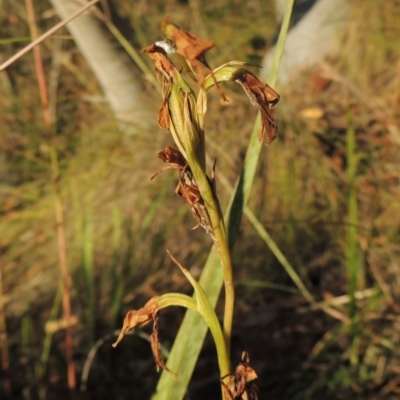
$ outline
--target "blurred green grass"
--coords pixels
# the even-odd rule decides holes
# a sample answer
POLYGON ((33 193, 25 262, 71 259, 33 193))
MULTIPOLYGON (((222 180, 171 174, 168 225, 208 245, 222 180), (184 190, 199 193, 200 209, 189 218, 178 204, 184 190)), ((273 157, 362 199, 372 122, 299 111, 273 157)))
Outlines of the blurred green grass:
MULTIPOLYGON (((339 312, 352 315, 356 329, 311 309, 301 296, 280 291, 280 285, 294 289, 295 285, 249 222, 244 219, 235 255, 238 280, 256 282, 261 287, 239 285, 234 351, 249 350, 253 366, 261 377, 259 387, 272 398, 355 398, 396 398, 398 388, 395 380, 399 366, 398 344, 399 244, 400 209, 399 194, 399 117, 400 84, 398 39, 400 27, 399 2, 356 1, 340 57, 330 62, 330 81, 323 90, 312 84, 320 71, 304 73, 294 86, 284 88, 281 102, 275 111, 280 128, 279 137, 262 157, 249 205, 317 301, 328 301, 347 292, 350 296, 343 305, 334 306, 339 312), (365 287, 377 287, 374 296, 354 301, 351 313, 348 304, 357 289, 347 277, 346 256, 349 246, 357 256, 357 267, 352 260, 353 275, 364 267, 365 287), (350 176, 346 136, 353 128, 358 166, 350 176), (324 115, 318 119, 306 119, 303 110, 320 107, 324 115), (349 213, 349 202, 357 203, 357 221, 349 213), (351 127, 348 123, 349 110, 354 117, 351 127), (352 179, 355 190, 349 192, 352 179)), ((200 231, 189 231, 194 223, 187 209, 174 194, 173 174, 163 173, 151 183, 150 178, 161 166, 155 154, 169 143, 167 135, 155 128, 134 137, 121 135, 106 106, 86 100, 101 91, 78 52, 69 41, 63 50, 67 60, 63 65, 57 94, 57 147, 61 164, 61 190, 66 219, 68 262, 73 278, 73 311, 80 319, 74 330, 77 366, 82 365, 91 342, 114 329, 127 309, 138 307, 151 296, 170 290, 191 290, 165 256, 166 247, 195 273, 202 267, 210 243, 200 231)), ((10 377, 17 394, 40 376, 34 360, 44 346, 44 324, 49 318, 59 279, 47 142, 40 128, 40 109, 30 54, 1 78, 1 88, 12 88, 0 100, 1 141, 0 246, 11 370, 24 372, 10 377)), ((214 67, 231 59, 258 60, 271 42, 277 28, 270 4, 221 1, 207 4, 173 2, 119 2, 114 11, 120 16, 128 38, 143 46, 159 38, 159 25, 166 13, 180 26, 217 41, 217 50, 211 50, 208 62, 214 67), (265 47, 254 49, 252 42, 261 35, 265 47)), ((218 173, 233 184, 243 159, 243 148, 256 115, 231 85, 226 90, 232 102, 222 107, 216 96, 210 105, 208 128, 211 158, 218 157, 218 173)), ((105 350, 94 365, 88 389, 132 396, 140 377, 144 393, 155 386, 153 361, 140 342, 133 340, 130 356, 105 350), (95 390, 91 380, 103 383, 95 390)), ((66 384, 61 333, 56 331, 50 352, 45 383, 53 391, 66 384)), ((28 34, 21 7, 10 1, 3 1, 2 36, 22 38, 28 34)), ((182 316, 178 312, 167 316, 160 334, 166 342, 172 342, 182 316)), ((203 362, 194 373, 200 383, 206 362, 212 363, 213 354, 206 344, 203 362)), ((44 46, 45 62, 50 71, 53 46, 44 46)), ((4 57, 13 54, 19 43, 4 45, 4 57)), ((40 21, 43 31, 57 19, 44 17, 40 21)), ((218 184, 219 193, 227 202, 230 194, 218 184)), ((37 9, 40 16, 47 7, 37 9)))

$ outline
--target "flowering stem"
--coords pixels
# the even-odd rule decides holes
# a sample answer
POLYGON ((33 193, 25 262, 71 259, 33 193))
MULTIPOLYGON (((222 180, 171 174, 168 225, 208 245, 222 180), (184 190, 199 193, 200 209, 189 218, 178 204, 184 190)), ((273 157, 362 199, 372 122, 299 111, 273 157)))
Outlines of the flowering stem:
POLYGON ((234 289, 232 265, 224 220, 218 200, 211 187, 205 171, 204 115, 207 107, 205 90, 201 89, 196 105, 193 93, 184 80, 180 79, 173 83, 168 101, 168 106, 171 118, 170 130, 175 142, 186 159, 189 165, 202 198, 205 203, 211 222, 216 245, 220 258, 223 271, 225 291, 225 307, 223 329, 226 351, 229 360, 234 304, 234 289))
POLYGON ((221 209, 218 200, 210 186, 207 178, 202 168, 196 160, 195 156, 192 160, 188 153, 188 159, 192 172, 202 196, 205 202, 213 228, 215 239, 215 244, 219 254, 223 271, 225 294, 225 305, 223 325, 223 330, 225 341, 226 350, 228 355, 230 354, 230 345, 232 330, 233 317, 235 293, 234 292, 234 283, 232 263, 228 243, 225 225, 221 209))

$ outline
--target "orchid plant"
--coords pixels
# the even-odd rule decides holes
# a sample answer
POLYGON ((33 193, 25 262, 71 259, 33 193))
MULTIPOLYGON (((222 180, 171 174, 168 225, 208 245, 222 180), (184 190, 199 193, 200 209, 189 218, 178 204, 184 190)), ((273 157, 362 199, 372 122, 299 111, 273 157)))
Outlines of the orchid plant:
POLYGON ((229 62, 213 70, 205 59, 205 53, 216 44, 212 41, 201 39, 165 19, 162 25, 163 40, 145 48, 141 51, 149 55, 154 64, 157 76, 162 88, 162 102, 158 114, 158 125, 171 133, 177 148, 168 147, 157 155, 168 165, 164 169, 176 169, 178 173, 178 184, 175 193, 187 203, 197 222, 213 240, 219 255, 223 272, 225 293, 225 306, 222 326, 202 287, 178 261, 170 254, 171 258, 193 286, 195 294, 194 298, 178 293, 169 293, 150 299, 142 309, 129 311, 125 318, 121 332, 113 347, 121 341, 125 333, 149 323, 153 321, 153 332, 151 338, 151 345, 157 367, 166 370, 176 379, 175 373, 167 368, 160 355, 160 345, 158 337, 158 318, 160 310, 170 306, 180 306, 197 311, 204 319, 212 334, 216 347, 221 379, 222 395, 223 399, 258 399, 258 391, 253 381, 257 376, 254 370, 250 367, 248 354, 244 352, 240 363, 232 374, 230 362, 230 347, 235 296, 232 263, 223 215, 215 188, 215 164, 210 178, 206 172, 206 156, 204 122, 207 109, 207 93, 212 87, 216 88, 223 101, 227 100, 220 86, 221 81, 235 81, 241 86, 253 105, 261 112, 261 123, 258 135, 260 143, 268 145, 276 138, 277 128, 270 109, 279 101, 278 93, 257 78, 253 73, 246 69, 247 63, 236 61, 229 62), (170 59, 172 54, 182 65, 185 72, 198 86, 197 95, 184 77, 182 69, 178 68, 170 59))

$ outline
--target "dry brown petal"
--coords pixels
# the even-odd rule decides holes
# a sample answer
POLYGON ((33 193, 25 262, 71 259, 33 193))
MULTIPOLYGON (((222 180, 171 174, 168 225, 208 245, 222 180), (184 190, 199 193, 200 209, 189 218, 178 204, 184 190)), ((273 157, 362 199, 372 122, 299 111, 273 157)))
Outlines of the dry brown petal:
POLYGON ((168 98, 164 98, 163 102, 159 110, 158 115, 158 124, 160 128, 169 129, 170 127, 170 118, 169 111, 167 105, 168 98))
POLYGON ((154 63, 157 74, 158 79, 162 82, 163 98, 163 102, 159 110, 158 115, 158 123, 161 128, 170 129, 170 118, 169 111, 167 106, 169 94, 171 86, 171 82, 174 77, 179 73, 171 62, 168 58, 164 50, 160 47, 154 44, 153 44, 141 50, 142 53, 147 53, 150 57, 154 63))
POLYGON ((157 155, 161 160, 169 165, 156 172, 151 178, 152 181, 159 173, 165 170, 170 169, 175 169, 184 170, 188 165, 186 160, 180 151, 169 146, 165 150, 158 153, 157 155))
POLYGON ((276 124, 274 121, 272 114, 268 108, 260 108, 261 116, 261 120, 262 120, 260 129, 258 134, 259 142, 267 146, 272 143, 275 139, 277 135, 277 131, 278 129, 276 124))
POLYGON ((174 168, 185 168, 187 164, 187 162, 180 151, 169 146, 165 148, 165 150, 158 153, 158 157, 164 162, 169 164, 174 168))
POLYGON ((268 146, 276 137, 277 131, 278 129, 270 109, 278 102, 280 98, 279 94, 266 84, 262 83, 257 77, 250 72, 246 71, 239 75, 236 80, 242 87, 253 105, 258 108, 261 114, 261 121, 262 121, 259 133, 259 141, 268 146))
POLYGON ((160 347, 160 343, 158 337, 159 330, 158 327, 158 315, 159 309, 157 296, 155 296, 146 303, 144 307, 139 310, 132 310, 128 312, 124 320, 123 326, 119 335, 115 343, 112 344, 113 347, 116 347, 126 333, 134 329, 145 325, 153 319, 153 331, 151 337, 151 346, 157 367, 157 372, 161 368, 168 372, 177 381, 177 376, 171 371, 169 369, 161 358, 160 347))
POLYGON ((185 31, 169 21, 168 17, 163 20, 162 26, 162 31, 168 40, 172 40, 175 44, 176 52, 181 55, 190 62, 192 62, 202 56, 208 50, 215 46, 215 42, 199 38, 189 32, 185 31))
POLYGON ((205 58, 205 53, 213 47, 214 47, 216 42, 199 38, 191 33, 184 30, 169 21, 168 17, 164 19, 162 26, 162 31, 168 40, 172 41, 175 45, 176 53, 184 57, 192 69, 195 69, 199 77, 199 84, 202 85, 204 78, 204 74, 201 65, 203 65, 209 70, 214 82, 216 88, 223 101, 227 102, 228 101, 214 76, 212 69, 205 58))
POLYGON ((157 367, 157 372, 161 368, 168 372, 173 378, 175 380, 177 380, 177 376, 168 368, 164 362, 161 357, 160 348, 160 343, 158 337, 159 330, 158 327, 158 314, 157 312, 154 316, 153 331, 151 337, 151 346, 153 354, 157 367))
POLYGON ((230 380, 226 385, 221 379, 222 385, 226 395, 232 400, 259 400, 259 391, 254 381, 257 377, 257 375, 253 368, 249 364, 249 355, 245 350, 242 354, 242 357, 241 361, 235 369, 235 373, 231 375, 230 380))
POLYGON ((155 318, 154 317, 158 310, 158 297, 156 296, 151 299, 146 303, 144 307, 138 310, 132 310, 128 312, 124 320, 122 329, 115 343, 111 344, 115 348, 122 339, 126 333, 134 329, 145 325, 155 318))
POLYGON ((160 47, 154 44, 153 44, 141 50, 142 53, 147 53, 150 57, 154 63, 156 71, 160 72, 168 81, 173 78, 177 71, 175 67, 172 63, 168 58, 164 50, 160 47))
MULTIPOLYGON (((198 225, 192 229, 196 229, 199 226, 203 227, 207 233, 211 236, 214 241, 216 240, 210 218, 206 207, 190 168, 186 160, 180 151, 168 146, 165 150, 158 153, 158 157, 163 161, 169 165, 163 168, 153 175, 151 179, 155 178, 161 171, 168 169, 179 169, 179 182, 176 188, 175 192, 181 199, 187 203, 198 224, 198 225)), ((215 182, 214 178, 215 172, 215 164, 214 163, 212 177, 210 184, 215 192, 215 182)))

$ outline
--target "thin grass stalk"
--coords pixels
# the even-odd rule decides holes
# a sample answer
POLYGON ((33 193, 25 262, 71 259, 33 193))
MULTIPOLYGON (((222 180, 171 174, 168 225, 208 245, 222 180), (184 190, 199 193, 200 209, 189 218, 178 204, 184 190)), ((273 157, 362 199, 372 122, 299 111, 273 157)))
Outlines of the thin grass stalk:
MULTIPOLYGON (((179 386, 174 382, 167 373, 163 372, 156 388, 156 392, 151 400, 181 400, 184 396, 206 334, 207 328, 201 317, 188 310, 182 323, 167 361, 167 367, 179 375, 179 386)), ((235 189, 235 194, 232 198, 232 202, 236 205, 237 212, 229 212, 230 217, 227 224, 229 241, 229 247, 232 248, 239 229, 243 209, 248 199, 254 176, 257 163, 252 162, 252 154, 258 160, 261 147, 257 140, 259 120, 253 132, 245 162, 244 171, 235 189)), ((199 283, 206 293, 209 301, 213 307, 217 304, 223 280, 222 270, 214 247, 204 267, 199 283)), ((295 0, 289 0, 286 9, 278 40, 272 69, 269 75, 268 83, 272 86, 276 83, 278 70, 283 51, 293 7, 295 0)))
POLYGON ((41 43, 43 41, 49 37, 54 33, 61 28, 91 7, 95 4, 101 0, 93 0, 84 6, 78 10, 69 17, 62 21, 46 32, 39 37, 34 40, 28 45, 22 49, 0 65, 0 72, 7 68, 14 62, 41 43))
POLYGON ((356 178, 357 161, 356 148, 356 138, 353 119, 351 113, 348 117, 347 142, 347 173, 349 185, 348 202, 348 227, 347 238, 346 261, 348 280, 348 293, 350 300, 349 305, 350 327, 351 345, 349 349, 349 357, 350 363, 353 368, 357 367, 359 363, 359 357, 360 337, 358 328, 360 316, 357 313, 356 294, 358 283, 358 267, 357 244, 357 207, 356 178))
POLYGON ((83 285, 85 292, 85 308, 84 312, 87 325, 87 333, 92 346, 95 339, 95 334, 96 292, 95 287, 94 264, 93 258, 94 250, 93 227, 93 193, 89 194, 88 207, 81 207, 81 200, 74 181, 70 180, 70 189, 73 201, 74 214, 75 218, 75 233, 76 245, 79 250, 81 257, 81 263, 80 267, 84 278, 83 285))
MULTIPOLYGON (((9 376, 8 375, 10 368, 10 361, 8 348, 7 331, 4 304, 5 306, 5 299, 3 291, 3 283, 2 258, 0 255, 0 342, 1 364, 1 370, 5 376, 9 376)), ((5 378, 3 382, 4 392, 8 398, 11 395, 12 390, 11 381, 9 378, 5 378)))
MULTIPOLYGON (((312 304, 315 300, 311 293, 306 287, 302 280, 293 267, 284 255, 278 246, 269 234, 260 221, 250 208, 247 206, 244 207, 244 212, 247 217, 259 235, 264 241, 268 247, 281 264, 294 283, 297 287, 299 291, 293 289, 294 293, 303 295, 304 298, 312 304)), ((219 174, 221 180, 226 190, 232 195, 233 193, 233 188, 230 184, 227 179, 223 177, 219 174)), ((222 148, 219 150, 223 152, 222 148)))
MULTIPOLYGON (((31 347, 32 325, 29 313, 29 307, 26 312, 23 316, 21 320, 21 343, 23 351, 27 354, 29 354, 29 350, 31 347)), ((29 362, 28 362, 24 371, 25 375, 24 377, 28 383, 34 380, 34 376, 33 367, 32 370, 29 362)))
POLYGON ((112 34, 117 40, 140 69, 146 78, 156 89, 161 94, 161 87, 157 82, 151 70, 146 63, 145 63, 136 50, 122 34, 112 22, 108 18, 104 16, 103 21, 109 30, 112 34))
MULTIPOLYGON (((245 205, 244 212, 256 231, 263 240, 274 255, 281 264, 296 286, 297 286, 298 290, 286 287, 282 290, 289 290, 291 293, 300 294, 312 304, 315 300, 310 291, 306 287, 300 277, 270 235, 257 217, 249 207, 245 205)), ((223 185, 231 196, 233 193, 233 188, 227 179, 219 173, 219 177, 223 185)), ((225 151, 219 148, 220 152, 224 152, 225 151)), ((285 286, 277 285, 276 287, 282 286, 282 288, 285 286)))
MULTIPOLYGON (((59 262, 63 287, 62 303, 63 309, 63 317, 67 320, 71 320, 71 294, 70 296, 71 279, 69 274, 67 262, 66 241, 63 205, 59 194, 58 179, 59 174, 58 169, 58 161, 56 151, 54 147, 50 148, 52 160, 52 165, 54 188, 54 196, 58 246, 59 262)), ((68 386, 70 390, 74 390, 76 386, 75 369, 73 358, 73 343, 71 327, 67 326, 65 330, 66 352, 67 366, 68 386)))
MULTIPOLYGON (((67 320, 71 320, 70 290, 69 292, 70 283, 70 279, 67 266, 66 243, 62 203, 59 193, 58 181, 59 175, 57 154, 52 142, 50 146, 51 167, 54 190, 55 214, 58 245, 59 262, 60 270, 64 288, 62 298, 64 318, 67 320)), ((35 66, 43 112, 44 125, 47 136, 52 139, 53 133, 51 117, 49 105, 48 93, 42 59, 39 46, 35 46, 33 51, 35 66)), ((67 374, 68 376, 68 386, 70 390, 74 390, 76 386, 75 371, 73 356, 73 344, 71 328, 67 325, 65 338, 66 342, 67 374)), ((34 40, 38 38, 38 34, 32 0, 25 0, 27 10, 29 26, 31 36, 34 40)))
MULTIPOLYGON (((50 352, 53 335, 53 331, 47 332, 44 340, 43 347, 40 359, 39 379, 45 377, 50 352)), ((63 286, 61 282, 60 282, 57 289, 56 294, 54 298, 52 309, 50 314, 49 321, 56 320, 60 307, 62 298, 63 290, 63 286)))
POLYGON ((116 320, 121 306, 124 292, 124 283, 122 275, 120 270, 121 268, 120 252, 122 236, 121 222, 121 213, 119 208, 115 208, 112 213, 113 227, 113 251, 111 269, 111 294, 110 317, 110 324, 113 330, 116 324, 116 320))
POLYGON ((348 278, 348 293, 350 298, 349 311, 350 318, 353 318, 356 314, 356 299, 355 294, 357 290, 357 218, 357 202, 355 182, 356 180, 356 167, 357 163, 355 146, 356 146, 355 132, 353 120, 350 115, 348 119, 347 140, 347 172, 349 185, 348 202, 348 225, 347 244, 346 259, 348 278))
POLYGON ((300 292, 306 300, 312 304, 316 305, 327 314, 345 323, 349 323, 349 318, 345 315, 326 304, 322 303, 316 303, 314 298, 304 284, 300 277, 271 237, 251 210, 246 206, 244 210, 245 214, 253 225, 253 226, 283 267, 292 280, 298 288, 300 292))
POLYGON ((250 221, 253 225, 260 237, 264 240, 268 247, 278 260, 297 287, 305 299, 311 303, 313 303, 314 299, 312 295, 306 287, 300 277, 284 255, 278 246, 266 230, 258 219, 251 210, 251 209, 246 206, 244 210, 245 214, 250 221))
POLYGON ((86 317, 91 345, 93 345, 95 337, 95 305, 96 301, 95 298, 96 294, 94 276, 94 268, 93 255, 94 251, 93 234, 93 212, 92 205, 90 205, 90 209, 86 209, 83 230, 83 242, 81 242, 83 254, 83 268, 86 284, 87 295, 86 296, 88 303, 86 307, 86 317))
MULTIPOLYGON (((31 37, 26 37, 20 36, 22 37, 12 38, 4 38, 0 39, 0 45, 6 45, 15 43, 26 42, 31 41, 31 37)), ((0 3, 0 9, 1 7, 1 1, 0 3)))
POLYGON ((153 221, 157 216, 159 211, 164 205, 165 200, 169 192, 169 188, 173 180, 172 176, 167 179, 166 184, 152 201, 149 207, 146 212, 143 216, 140 224, 139 231, 137 237, 137 241, 140 243, 145 237, 149 230, 152 226, 153 221))

